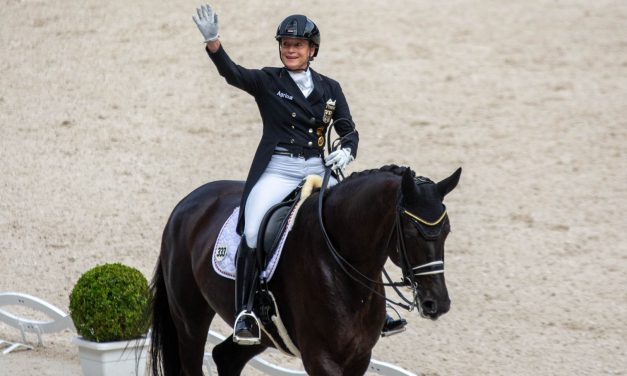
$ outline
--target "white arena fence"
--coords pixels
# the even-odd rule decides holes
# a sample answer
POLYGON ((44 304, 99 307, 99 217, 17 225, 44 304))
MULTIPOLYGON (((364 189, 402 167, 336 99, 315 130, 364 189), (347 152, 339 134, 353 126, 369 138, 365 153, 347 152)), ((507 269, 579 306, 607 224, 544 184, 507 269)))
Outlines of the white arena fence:
MULTIPOLYGON (((75 331, 75 328, 69 315, 57 307, 39 298, 27 294, 12 292, 1 292, 0 296, 0 321, 21 331, 22 343, 16 342, 11 342, 0 339, 0 348, 4 348, 1 355, 6 355, 17 349, 34 349, 27 343, 26 333, 34 333, 37 337, 37 346, 43 346, 42 335, 48 333, 53 333, 68 329, 75 331), (49 320, 37 320, 19 316, 1 308, 6 306, 13 306, 24 307, 47 316, 49 320)), ((307 375, 304 371, 285 368, 264 360, 260 355, 248 362, 252 367, 269 375, 278 376, 307 375)), ((405 370, 397 366, 372 359, 368 371, 385 376, 416 376, 416 374, 405 370)), ((215 345, 223 341, 225 337, 220 334, 210 330, 208 336, 208 342, 215 345)), ((207 374, 212 375, 211 369, 213 361, 210 353, 205 353, 204 364, 207 374)))

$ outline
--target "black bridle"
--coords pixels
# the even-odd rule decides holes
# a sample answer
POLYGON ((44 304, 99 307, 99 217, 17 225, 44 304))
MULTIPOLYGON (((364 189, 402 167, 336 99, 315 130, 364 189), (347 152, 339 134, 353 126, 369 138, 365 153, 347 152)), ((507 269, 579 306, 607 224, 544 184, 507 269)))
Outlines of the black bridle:
MULTIPOLYGON (((341 256, 333 245, 324 225, 322 214, 323 196, 331 174, 331 169, 327 167, 318 199, 318 217, 323 236, 332 255, 342 270, 353 280, 389 303, 411 311, 416 306, 420 307, 419 296, 419 286, 415 277, 444 273, 444 260, 437 260, 417 266, 412 266, 408 258, 402 221, 403 216, 409 217, 416 225, 422 236, 428 241, 436 239, 439 235, 443 226, 441 226, 448 218, 445 208, 439 219, 433 222, 429 222, 406 210, 401 204, 400 193, 397 202, 395 220, 388 238, 386 249, 388 249, 394 233, 397 237, 396 248, 400 260, 402 272, 402 282, 393 282, 384 267, 382 271, 389 283, 382 283, 374 280, 363 274, 341 256), (391 300, 374 289, 370 284, 392 287, 397 294, 405 303, 391 300), (401 286, 411 287, 412 296, 410 300, 397 288, 401 286)), ((416 178, 417 185, 432 182, 425 178, 416 178)))

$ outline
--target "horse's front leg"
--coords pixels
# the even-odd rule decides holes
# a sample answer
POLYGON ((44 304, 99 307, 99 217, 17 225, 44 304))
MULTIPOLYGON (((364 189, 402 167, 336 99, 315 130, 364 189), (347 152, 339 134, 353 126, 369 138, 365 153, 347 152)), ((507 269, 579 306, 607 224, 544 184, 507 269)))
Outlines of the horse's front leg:
POLYGON ((263 352, 267 347, 264 345, 253 345, 243 346, 233 342, 233 336, 231 336, 213 348, 212 355, 218 371, 218 375, 223 376, 239 376, 248 361, 257 355, 263 352))
POLYGON ((312 358, 305 355, 306 354, 301 354, 304 367, 308 375, 320 375, 339 376, 344 374, 341 365, 334 361, 329 354, 323 353, 321 353, 312 358))
POLYGON ((337 357, 337 354, 332 354, 323 350, 318 349, 314 354, 301 354, 304 367, 308 375, 348 376, 364 375, 366 372, 370 363, 371 353, 369 352, 360 356, 352 356, 348 358, 337 357))
POLYGON ((369 352, 360 357, 355 357, 345 366, 343 375, 347 376, 350 375, 364 375, 368 369, 370 362, 371 356, 371 352, 369 352))

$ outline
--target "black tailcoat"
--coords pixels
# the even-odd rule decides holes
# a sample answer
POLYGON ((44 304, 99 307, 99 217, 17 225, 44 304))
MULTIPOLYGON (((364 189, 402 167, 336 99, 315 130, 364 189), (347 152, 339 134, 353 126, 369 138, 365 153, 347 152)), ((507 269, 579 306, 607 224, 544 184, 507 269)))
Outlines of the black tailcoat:
POLYGON ((220 75, 224 77, 228 83, 249 93, 254 97, 259 109, 263 124, 263 132, 248 174, 241 202, 237 232, 242 235, 244 226, 244 208, 249 193, 266 168, 276 147, 281 146, 295 152, 303 152, 308 155, 317 154, 323 155, 324 145, 318 147, 318 136, 315 130, 323 125, 322 118, 327 100, 331 99, 337 101, 333 119, 346 119, 350 121, 336 121, 334 124, 337 134, 342 137, 341 146, 351 148, 351 153, 355 158, 359 139, 358 134, 352 124, 352 119, 347 102, 338 82, 311 70, 314 89, 306 99, 285 68, 268 67, 260 69, 247 69, 234 63, 221 46, 218 51, 212 53, 207 49, 209 56, 216 66, 220 75))

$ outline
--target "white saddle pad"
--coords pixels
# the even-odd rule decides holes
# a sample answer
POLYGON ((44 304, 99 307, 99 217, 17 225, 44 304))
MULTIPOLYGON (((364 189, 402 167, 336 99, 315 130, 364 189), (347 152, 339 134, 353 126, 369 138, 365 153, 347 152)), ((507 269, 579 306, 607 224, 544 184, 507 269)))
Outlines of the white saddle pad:
MULTIPOLYGON (((241 238, 236 232, 236 228, 239 212, 239 207, 236 207, 221 229, 214 248, 212 259, 213 269, 221 276, 234 280, 236 271, 235 264, 236 254, 241 238)), ((261 277, 269 281, 273 275, 277 265, 286 239, 291 229, 298 210, 296 207, 289 215, 286 231, 283 234, 275 252, 266 269, 261 273, 261 277)))
MULTIPOLYGON (((235 263, 236 254, 241 238, 236 232, 236 226, 238 221, 239 207, 236 207, 221 229, 214 248, 212 259, 212 264, 215 271, 222 276, 234 280, 236 272, 235 263)), ((292 228, 295 219, 301 205, 311 194, 314 188, 319 188, 322 184, 322 177, 317 175, 308 175, 301 190, 301 196, 299 201, 289 215, 286 229, 282 235, 276 250, 272 258, 268 263, 266 270, 262 271, 261 277, 269 281, 273 275, 278 263, 284 245, 287 237, 292 228)))

